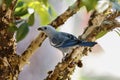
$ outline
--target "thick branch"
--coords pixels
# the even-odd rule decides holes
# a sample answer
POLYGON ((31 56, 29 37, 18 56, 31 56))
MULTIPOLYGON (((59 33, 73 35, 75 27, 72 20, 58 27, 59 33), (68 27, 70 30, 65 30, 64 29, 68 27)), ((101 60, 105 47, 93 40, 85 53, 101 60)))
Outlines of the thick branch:
POLYGON ((0 79, 3 80, 16 80, 18 79, 18 75, 20 71, 19 70, 18 63, 19 65, 19 57, 16 53, 16 45, 14 36, 14 32, 12 32, 8 31, 9 24, 12 23, 13 23, 14 18, 12 13, 14 12, 13 7, 14 9, 15 5, 17 1, 18 0, 10 0, 11 2, 10 1, 11 5, 8 7, 7 8, 7 3, 4 2, 7 0, 3 0, 2 4, 0 6, 0 73, 1 71, 0 75, 0 79), (12 8, 10 8, 11 6, 12 8), (15 4, 12 4, 13 3, 15 4))
POLYGON ((66 21, 67 19, 68 21, 68 17, 69 18, 75 14, 80 8, 81 4, 81 0, 77 0, 74 4, 67 9, 64 13, 59 16, 53 21, 49 24, 53 26, 56 28, 61 25, 65 23, 66 21))
MULTIPOLYGON (((58 63, 53 72, 49 73, 48 78, 47 76, 46 80, 64 80, 69 78, 75 68, 75 67, 79 62, 79 58, 80 60, 89 49, 84 47, 79 47, 75 49, 74 48, 73 52, 65 57, 65 61, 64 59, 61 63, 58 63)), ((91 25, 87 28, 82 36, 82 39, 85 39, 91 41, 95 41, 96 38, 95 37, 99 32, 105 29, 104 26, 105 27, 109 30, 108 31, 112 29, 114 28, 112 27, 116 28, 114 27, 116 23, 114 23, 114 26, 111 26, 111 24, 104 25, 104 21, 109 21, 109 18, 113 16, 114 14, 115 16, 115 12, 113 15, 111 12, 110 16, 108 16, 104 14, 103 15, 99 14, 95 14, 94 18, 93 16, 91 22, 93 23, 88 25, 91 25), (104 27, 102 27, 103 24, 104 27), (100 29, 100 30, 98 29, 99 27, 100 29), (100 31, 97 31, 98 30, 100 31)), ((42 43, 46 37, 46 36, 43 32, 41 33, 40 33, 38 37, 34 40, 33 41, 28 48, 22 55, 21 58, 21 63, 20 61, 21 68, 24 66, 31 56, 35 51, 42 43)), ((65 12, 66 13, 64 13, 58 17, 51 23, 49 24, 55 27, 56 28, 61 25, 64 24, 64 23, 67 19, 78 11, 80 7, 79 8, 80 4, 80 0, 76 0, 78 1, 72 6, 68 8, 65 12)), ((114 18, 118 16, 119 15, 117 15, 113 18, 116 19, 114 18)), ((117 25, 119 25, 118 23, 117 25)))
MULTIPOLYGON (((93 38, 94 36, 94 40, 95 38, 98 34, 99 33, 102 31, 106 31, 104 30, 109 31, 117 27, 120 27, 120 26, 119 22, 118 22, 114 19, 119 16, 120 16, 120 12, 116 12, 112 13, 111 11, 111 13, 106 15, 107 12, 109 12, 110 9, 109 8, 106 12, 106 13, 102 14, 98 14, 98 16, 94 15, 97 16, 95 18, 97 19, 93 20, 92 24, 93 22, 93 25, 91 25, 85 30, 81 37, 82 37, 82 39, 86 38, 87 40, 91 39, 91 36, 93 38), (102 19, 103 17, 104 19, 105 20, 102 19)), ((90 24, 90 20, 89 23, 90 24)))
MULTIPOLYGON (((32 41, 32 42, 26 50, 27 51, 23 51, 25 52, 21 55, 20 68, 22 68, 30 58, 35 51, 39 48, 44 40, 45 40, 46 36, 43 32, 41 33, 40 33, 36 39, 32 41)), ((59 16, 53 21, 49 24, 53 26, 56 28, 61 25, 64 24, 65 21, 69 19, 67 18, 69 18, 74 14, 80 9, 80 4, 81 0, 77 0, 74 4, 67 9, 64 13, 59 16)))
POLYGON ((46 39, 47 36, 42 32, 41 32, 36 39, 32 41, 32 42, 27 49, 22 55, 20 61, 20 66, 19 66, 21 70, 23 66, 27 63, 29 59, 35 51, 37 49, 41 46, 42 42, 46 39))
POLYGON ((66 55, 65 60, 64 60, 60 63, 58 63, 53 72, 49 73, 48 77, 44 80, 64 80, 68 79, 74 70, 76 65, 79 61, 80 57, 81 59, 83 55, 82 52, 84 48, 82 47, 77 47, 77 49, 76 47, 70 55, 66 55))
MULTIPOLYGON (((65 55, 65 60, 64 60, 60 63, 58 63, 53 72, 49 73, 48 78, 47 76, 46 80, 65 80, 70 78, 70 76, 73 72, 75 68, 75 66, 79 64, 79 60, 89 51, 89 48, 83 47, 78 47, 80 48, 73 49, 73 52, 72 53, 67 55, 66 57, 65 55)), ((119 26, 120 28, 120 23, 116 22, 115 19, 116 17, 120 15, 120 11, 118 14, 118 12, 109 14, 108 15, 102 14, 104 15, 96 14, 96 11, 95 13, 96 15, 92 17, 90 18, 92 18, 90 22, 92 22, 92 24, 89 23, 90 27, 89 25, 88 27, 85 31, 81 37, 83 37, 85 40, 94 41, 96 40, 95 36, 99 34, 98 33, 102 31, 103 30, 105 30, 110 31, 110 30, 115 28, 119 26), (108 21, 112 21, 110 20, 114 21, 112 23, 105 25, 107 24, 103 22, 108 21), (98 29, 99 28, 101 29, 98 29)))
POLYGON ((13 22, 13 16, 15 5, 16 7, 17 0, 12 0, 10 6, 8 8, 6 2, 4 0, 1 7, 2 11, 1 10, 2 14, 4 14, 3 18, 2 16, 2 21, 4 24, 5 22, 8 27, 9 25, 9 24, 13 22))

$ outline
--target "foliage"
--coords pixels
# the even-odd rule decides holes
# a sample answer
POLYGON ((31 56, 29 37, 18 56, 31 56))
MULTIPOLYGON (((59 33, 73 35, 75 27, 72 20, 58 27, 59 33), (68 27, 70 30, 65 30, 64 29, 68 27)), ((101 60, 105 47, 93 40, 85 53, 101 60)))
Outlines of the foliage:
MULTIPOLYGON (((50 21, 54 19, 56 17, 56 13, 54 9, 52 7, 48 2, 48 0, 35 0, 37 1, 31 0, 18 0, 17 4, 15 8, 14 14, 16 21, 16 23, 17 27, 14 26, 14 27, 11 26, 9 30, 14 31, 16 31, 16 36, 17 42, 18 42, 24 39, 27 35, 29 31, 29 26, 33 26, 35 21, 35 15, 37 14, 40 18, 40 23, 41 25, 45 25, 49 23, 50 23, 50 21), (15 28, 17 28, 18 26, 18 29, 15 28), (18 25, 19 23, 19 26, 18 25)), ((7 1, 9 2, 9 0, 7 1)), ((9 3, 7 4, 9 5, 9 3)))
POLYGON ((34 17, 34 13, 33 13, 29 16, 28 21, 28 23, 31 27, 33 25, 35 20, 34 17))
POLYGON ((12 1, 13 0, 5 0, 5 2, 7 5, 7 7, 9 7, 12 1))
POLYGON ((91 0, 93 1, 89 0, 82 0, 82 3, 84 7, 85 5, 88 11, 95 9, 95 8, 97 4, 98 0, 91 0))
POLYGON ((10 23, 9 26, 8 31, 13 32, 17 31, 18 29, 15 24, 10 23))
MULTIPOLYGON (((36 13, 38 15, 40 19, 40 23, 41 25, 45 25, 49 23, 56 17, 56 13, 53 7, 48 2, 48 0, 18 0, 15 10, 14 14, 16 21, 16 25, 21 24, 25 22, 25 24, 27 24, 25 27, 25 28, 23 27, 20 26, 22 25, 16 27, 14 24, 14 26, 12 25, 14 27, 10 27, 9 30, 14 31, 18 32, 17 33, 17 34, 21 34, 23 35, 19 35, 19 38, 17 37, 18 35, 16 35, 17 42, 18 41, 20 41, 26 37, 28 33, 29 32, 29 26, 33 26, 35 21, 35 17, 36 13), (32 9, 33 11, 32 13, 29 9, 32 9), (28 30, 28 32, 24 32, 27 30, 26 29, 28 29, 28 30), (24 29, 20 29, 19 29, 20 27, 24 29), (20 31, 18 30, 22 30, 23 31, 20 31), (24 34, 22 34, 23 32, 24 34), (27 27, 28 27, 28 28, 26 28, 27 27), (18 27, 18 29, 17 28, 18 27)), ((86 7, 88 11, 95 10, 99 0, 82 0, 82 6, 85 6, 86 7)), ((113 9, 116 10, 120 11, 120 7, 119 0, 110 0, 110 3, 112 3, 108 5, 112 5, 113 9)), ((99 38, 103 36, 107 33, 107 31, 103 31, 99 33, 96 37, 97 38, 99 38)), ((12 0, 6 0, 7 6, 9 6, 11 1, 12 0)), ((117 33, 119 32, 117 31, 116 31, 117 33)))
POLYGON ((29 30, 28 26, 30 26, 25 22, 21 24, 18 29, 16 34, 16 38, 17 42, 18 42, 24 38, 25 38, 25 37, 27 34, 29 30))
MULTIPOLYGON (((82 5, 86 7, 88 11, 93 10, 95 10, 97 5, 98 5, 98 0, 92 0, 94 1, 86 0, 82 0, 82 5)), ((109 5, 111 5, 113 12, 115 10, 120 11, 120 0, 110 0, 109 3, 110 1, 109 5)), ((102 31, 96 36, 96 39, 98 39, 105 35, 108 31, 106 30, 102 31)), ((117 30, 113 30, 119 35, 120 35, 120 30, 118 29, 117 30)))

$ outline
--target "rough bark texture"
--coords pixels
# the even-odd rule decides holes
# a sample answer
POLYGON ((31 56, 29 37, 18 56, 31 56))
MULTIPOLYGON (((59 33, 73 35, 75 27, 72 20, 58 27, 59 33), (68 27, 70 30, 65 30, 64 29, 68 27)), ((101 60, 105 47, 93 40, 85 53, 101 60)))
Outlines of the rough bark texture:
MULTIPOLYGON (((84 39, 90 41, 94 41, 96 40, 96 36, 102 31, 106 30, 109 31, 119 26, 120 26, 120 24, 119 23, 115 21, 115 18, 120 15, 120 12, 116 12, 114 13, 110 12, 108 15, 108 13, 110 9, 109 8, 104 12, 99 14, 95 10, 91 16, 91 18, 89 22, 89 24, 85 31, 84 32, 79 38, 80 39, 84 39), (107 20, 107 24, 106 22, 107 20)), ((78 47, 74 49, 73 49, 72 53, 69 53, 71 54, 65 56, 64 60, 61 61, 63 62, 59 62, 56 66, 54 70, 49 72, 49 74, 46 78, 45 80, 63 80, 70 79, 70 76, 74 71, 76 65, 81 66, 82 66, 80 59, 84 56, 87 55, 87 52, 90 51, 90 48, 86 47, 78 47)), ((53 21, 49 24, 56 28, 61 25, 65 23, 64 22, 74 14, 80 9, 80 7, 81 3, 80 5, 81 0, 77 0, 74 4, 67 9, 64 13, 59 16, 53 21)), ((41 46, 42 42, 45 40, 46 36, 43 32, 41 32, 38 37, 34 40, 33 41, 28 48, 22 55, 21 57, 21 61, 20 63, 22 68, 25 64, 29 59, 33 53, 37 48, 41 46)))
POLYGON ((42 32, 42 33, 38 35, 38 37, 34 40, 32 42, 29 46, 24 52, 21 57, 20 62, 20 68, 21 70, 23 66, 27 63, 28 63, 29 60, 32 55, 32 53, 33 55, 36 50, 37 49, 38 49, 40 45, 41 47, 42 42, 44 41, 47 36, 42 32))
POLYGON ((4 0, 1 6, 0 7, 0 80, 16 80, 18 78, 19 70, 19 56, 16 54, 15 49, 16 51, 15 47, 16 49, 15 44, 15 40, 13 36, 15 34, 12 32, 8 31, 9 24, 12 23, 13 23, 13 15, 12 15, 14 10, 14 6, 15 6, 17 0, 13 0, 11 1, 11 5, 8 7, 6 4, 6 0, 4 0))
MULTIPOLYGON (((18 0, 10 0, 11 2, 11 3, 8 8, 7 4, 6 6, 6 0, 3 0, 3 2, 1 6, 0 7, 0 80, 17 80, 20 69, 24 66, 35 51, 39 48, 46 37, 45 33, 41 32, 36 39, 32 41, 32 42, 26 51, 20 56, 17 55, 15 51, 16 51, 15 43, 14 34, 13 32, 9 32, 8 30, 10 23, 13 23, 14 19, 13 13, 15 5, 17 1, 18 0)), ((96 36, 102 31, 109 31, 117 27, 120 27, 120 23, 115 20, 116 16, 120 16, 120 12, 113 12, 115 13, 110 12, 108 15, 109 9, 104 12, 100 14, 98 14, 95 10, 93 13, 89 22, 89 25, 84 32, 79 38, 80 39, 84 39, 90 41, 94 41, 96 40, 96 36)), ((74 49, 73 49, 72 53, 69 54, 65 56, 65 58, 61 61, 63 62, 58 63, 55 68, 54 71, 49 72, 49 74, 46 80, 63 80, 70 79, 70 75, 72 74, 74 70, 76 65, 81 66, 82 66, 80 59, 85 55, 87 55, 87 52, 91 49, 87 47, 78 47, 74 49)), ((81 5, 80 6, 81 0, 77 0, 74 4, 67 9, 64 13, 59 16, 53 21, 49 24, 56 28, 61 25, 65 23, 64 22, 79 10, 81 5)))
POLYGON ((71 6, 62 14, 59 16, 53 21, 48 25, 51 25, 56 28, 63 24, 72 16, 76 13, 77 13, 77 10, 78 12, 81 6, 81 0, 76 0, 76 2, 71 6))
MULTIPOLYGON (((29 46, 23 53, 21 56, 20 64, 20 68, 21 68, 27 63, 30 58, 34 53, 41 45, 46 38, 47 37, 45 33, 41 32, 36 39, 32 41, 32 42, 29 46)), ((70 18, 70 17, 76 13, 78 12, 76 11, 79 11, 81 4, 80 5, 81 1, 82 0, 77 0, 74 4, 67 9, 64 13, 59 16, 48 25, 50 25, 54 26, 56 28, 63 24, 64 24, 64 22, 70 18)))
MULTIPOLYGON (((102 31, 106 30, 109 31, 117 27, 120 27, 120 23, 115 20, 116 17, 120 16, 120 12, 116 12, 112 13, 111 11, 111 13, 106 15, 107 12, 108 14, 109 9, 104 12, 106 13, 99 14, 96 12, 95 11, 91 17, 91 20, 89 21, 89 25, 84 32, 84 33, 78 38, 83 39, 90 41, 94 41, 96 40, 96 36, 102 31), (107 20, 107 24, 106 22, 107 20)), ((48 76, 45 80, 69 80, 70 78, 70 76, 74 71, 76 65, 81 66, 82 66, 80 59, 84 56, 88 54, 87 52, 91 49, 87 47, 79 47, 75 49, 73 49, 73 52, 65 56, 65 58, 62 62, 58 63, 54 70, 55 71, 51 71, 48 76)))

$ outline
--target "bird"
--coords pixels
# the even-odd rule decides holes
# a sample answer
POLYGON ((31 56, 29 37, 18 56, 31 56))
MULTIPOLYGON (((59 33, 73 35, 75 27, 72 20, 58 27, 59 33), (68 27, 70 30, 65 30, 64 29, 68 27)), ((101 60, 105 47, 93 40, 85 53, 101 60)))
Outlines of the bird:
POLYGON ((51 45, 52 46, 60 50, 61 51, 62 51, 64 57, 67 53, 69 53, 73 50, 71 49, 77 46, 92 47, 96 44, 98 43, 96 42, 89 42, 84 40, 80 40, 75 36, 69 33, 56 31, 56 30, 53 26, 49 25, 45 25, 47 26, 42 26, 37 29, 40 31, 42 31, 48 36, 49 40, 49 41, 51 45))

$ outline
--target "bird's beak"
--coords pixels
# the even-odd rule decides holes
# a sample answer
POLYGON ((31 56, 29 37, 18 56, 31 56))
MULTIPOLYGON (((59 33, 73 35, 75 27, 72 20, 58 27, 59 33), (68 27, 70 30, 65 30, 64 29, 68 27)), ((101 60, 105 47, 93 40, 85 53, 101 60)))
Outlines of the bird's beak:
POLYGON ((37 29, 42 31, 43 29, 40 27, 37 29))

